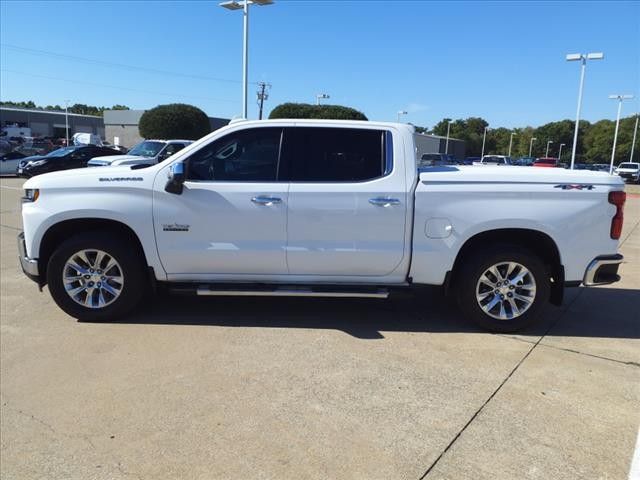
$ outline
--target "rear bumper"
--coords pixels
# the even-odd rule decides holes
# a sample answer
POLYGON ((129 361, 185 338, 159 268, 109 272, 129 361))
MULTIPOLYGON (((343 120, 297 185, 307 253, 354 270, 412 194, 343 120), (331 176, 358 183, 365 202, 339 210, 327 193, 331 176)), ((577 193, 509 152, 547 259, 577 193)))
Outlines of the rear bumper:
POLYGON ((23 231, 17 236, 18 244, 19 258, 22 270, 27 277, 39 284, 40 284, 38 265, 38 260, 29 258, 26 253, 26 246, 23 231))
POLYGON ((586 270, 584 275, 583 282, 584 286, 591 286, 611 284, 620 280, 620 277, 617 272, 620 264, 623 262, 624 258, 621 254, 616 254, 614 255, 605 255, 596 257, 589 265, 586 270))

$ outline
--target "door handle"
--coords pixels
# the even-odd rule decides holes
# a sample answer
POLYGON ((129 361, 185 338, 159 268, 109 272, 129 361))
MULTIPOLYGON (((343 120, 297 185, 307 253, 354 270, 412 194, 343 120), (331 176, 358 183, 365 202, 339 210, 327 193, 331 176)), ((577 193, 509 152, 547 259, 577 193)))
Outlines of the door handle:
POLYGON ((266 206, 271 206, 275 204, 278 204, 282 203, 282 199, 278 197, 266 196, 258 196, 252 198, 251 201, 256 204, 266 206))
POLYGON ((400 205, 400 200, 394 198, 380 197, 375 197, 377 198, 373 198, 369 199, 369 203, 376 206, 386 207, 400 205))

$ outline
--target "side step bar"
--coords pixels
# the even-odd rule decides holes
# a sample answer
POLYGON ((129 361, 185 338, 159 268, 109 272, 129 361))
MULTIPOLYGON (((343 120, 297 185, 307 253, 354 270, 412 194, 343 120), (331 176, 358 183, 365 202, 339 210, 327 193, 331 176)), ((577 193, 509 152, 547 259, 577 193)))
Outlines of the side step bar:
POLYGON ((343 298, 373 298, 384 299, 389 296, 389 291, 385 289, 372 288, 370 289, 336 289, 322 288, 279 286, 271 288, 252 288, 246 289, 222 288, 206 285, 197 286, 196 293, 199 296, 258 296, 281 297, 320 297, 343 298))

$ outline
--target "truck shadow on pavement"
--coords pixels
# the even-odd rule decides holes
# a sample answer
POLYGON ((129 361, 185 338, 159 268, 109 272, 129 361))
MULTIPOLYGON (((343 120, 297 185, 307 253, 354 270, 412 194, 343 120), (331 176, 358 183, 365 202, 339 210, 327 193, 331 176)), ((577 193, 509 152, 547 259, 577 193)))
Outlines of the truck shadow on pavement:
MULTIPOLYGON (((388 300, 247 297, 188 297, 160 295, 142 309, 116 323, 175 325, 191 325, 228 327, 326 329, 339 330, 361 339, 384 339, 383 332, 462 333, 487 333, 463 318, 453 303, 443 297, 438 288, 425 288, 418 291, 394 294, 388 300)), ((615 338, 640 338, 640 290, 606 288, 568 289, 563 307, 547 306, 540 322, 519 334, 536 336, 540 335, 615 338)))

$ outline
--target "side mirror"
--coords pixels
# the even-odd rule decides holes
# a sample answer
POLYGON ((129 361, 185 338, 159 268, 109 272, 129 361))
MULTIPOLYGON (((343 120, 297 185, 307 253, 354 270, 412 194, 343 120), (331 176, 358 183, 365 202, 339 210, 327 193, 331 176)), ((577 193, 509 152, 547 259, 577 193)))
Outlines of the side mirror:
POLYGON ((183 162, 179 162, 171 165, 170 170, 168 176, 168 180, 165 189, 166 192, 179 195, 183 193, 183 186, 185 179, 185 166, 183 162))

